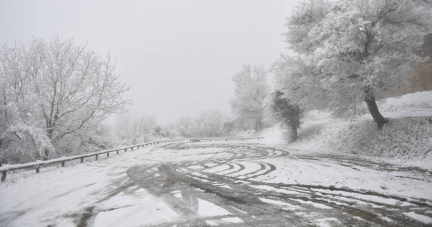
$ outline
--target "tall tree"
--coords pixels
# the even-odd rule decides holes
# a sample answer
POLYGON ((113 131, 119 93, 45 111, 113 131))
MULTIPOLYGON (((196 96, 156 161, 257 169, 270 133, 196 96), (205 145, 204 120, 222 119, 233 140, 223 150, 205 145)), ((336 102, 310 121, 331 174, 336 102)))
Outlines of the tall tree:
POLYGON ((254 119, 256 123, 255 128, 256 131, 260 131, 262 128, 263 112, 264 108, 263 105, 263 101, 267 93, 268 88, 267 81, 267 73, 263 66, 257 66, 252 68, 250 65, 244 65, 243 70, 235 74, 232 79, 236 85, 235 92, 235 98, 231 99, 231 103, 230 101, 232 111, 240 118, 247 118, 254 119))
MULTIPOLYGON (((404 82, 412 75, 414 67, 428 59, 421 57, 421 49, 424 36, 432 31, 432 4, 430 0, 342 0, 331 2, 320 0, 308 0, 300 3, 293 11, 286 24, 288 31, 285 35, 286 39, 290 46, 298 55, 299 62, 304 64, 302 77, 298 74, 286 76, 294 81, 301 81, 305 83, 299 89, 309 89, 318 85, 330 102, 329 106, 336 108, 354 102, 359 103, 362 99, 366 103, 370 113, 379 128, 388 122, 379 112, 376 101, 384 92, 393 90, 404 82)), ((284 59, 288 64, 294 61, 284 59)), ((293 63, 294 67, 299 66, 293 63)))
MULTIPOLYGON (((104 59, 88 48, 74 45, 72 40, 62 41, 55 37, 48 43, 40 39, 34 38, 26 45, 21 43, 13 47, 4 46, 1 51, 0 60, 1 86, 3 90, 2 99, 2 118, 6 119, 5 131, 13 131, 14 120, 11 120, 12 112, 18 113, 20 124, 39 129, 31 131, 35 134, 37 130, 39 141, 45 141, 45 136, 54 147, 64 146, 67 141, 71 141, 70 137, 96 128, 101 122, 114 113, 120 112, 131 101, 123 99, 122 94, 127 91, 128 87, 121 83, 118 75, 114 73, 115 65, 111 63, 110 56, 104 59), (45 132, 41 136, 40 131, 45 132)), ((38 147, 44 147, 43 157, 48 159, 50 151, 50 145, 38 147)), ((17 140, 21 140, 20 136, 16 136, 17 140)))

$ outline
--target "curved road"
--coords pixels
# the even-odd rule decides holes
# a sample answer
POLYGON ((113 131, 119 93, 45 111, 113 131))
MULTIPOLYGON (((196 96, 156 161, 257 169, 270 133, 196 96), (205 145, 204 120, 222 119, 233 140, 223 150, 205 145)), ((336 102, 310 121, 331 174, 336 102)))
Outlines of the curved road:
POLYGON ((106 226, 274 226, 432 226, 432 172, 424 169, 393 164, 359 156, 315 153, 306 155, 292 150, 280 150, 257 143, 221 143, 173 143, 144 148, 94 160, 88 160, 83 164, 71 163, 65 167, 46 167, 41 173, 25 172, 12 173, 6 182, 0 185, 0 226, 106 226))
POLYGON ((300 155, 289 155, 288 151, 267 148, 252 144, 225 144, 221 143, 191 144, 176 143, 163 146, 157 152, 169 153, 165 160, 153 160, 152 164, 147 163, 127 169, 127 176, 132 180, 125 190, 135 190, 144 189, 153 196, 158 198, 181 217, 177 220, 159 224, 155 226, 216 226, 220 225, 253 226, 405 226, 421 226, 426 224, 416 219, 432 216, 432 202, 428 200, 387 195, 367 190, 355 190, 348 187, 339 187, 318 185, 266 183, 258 179, 268 179, 278 167, 264 160, 268 159, 289 158, 305 161, 305 163, 316 161, 323 163, 336 163, 356 170, 368 168, 383 174, 391 174, 395 171, 408 172, 422 180, 431 181, 431 173, 424 170, 412 168, 401 169, 389 164, 371 162, 366 160, 336 156, 325 157, 300 155), (196 156, 192 162, 188 156, 196 156), (169 156, 177 157, 169 160, 169 156))

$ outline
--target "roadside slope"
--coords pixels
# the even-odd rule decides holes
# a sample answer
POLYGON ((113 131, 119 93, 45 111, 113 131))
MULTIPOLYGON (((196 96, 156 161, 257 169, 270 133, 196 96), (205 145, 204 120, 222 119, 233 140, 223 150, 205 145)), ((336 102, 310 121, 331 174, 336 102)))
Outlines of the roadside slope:
MULTIPOLYGON (((357 154, 397 159, 432 161, 432 91, 424 91, 379 101, 378 105, 383 116, 391 121, 380 130, 378 130, 369 113, 366 113, 353 119, 347 120, 332 118, 329 112, 320 111, 312 111, 306 114, 301 128, 299 132, 299 138, 297 142, 289 143, 288 147, 292 149, 296 149, 301 151, 352 154, 357 154)), ((286 144, 287 132, 277 124, 271 128, 265 130, 259 135, 267 137, 264 142, 271 144, 286 144)))

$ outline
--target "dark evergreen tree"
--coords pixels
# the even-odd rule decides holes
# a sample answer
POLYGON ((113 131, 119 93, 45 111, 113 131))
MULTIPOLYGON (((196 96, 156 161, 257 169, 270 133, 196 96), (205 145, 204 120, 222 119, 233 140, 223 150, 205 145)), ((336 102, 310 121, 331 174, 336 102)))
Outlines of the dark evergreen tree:
POLYGON ((283 97, 284 93, 277 91, 271 95, 273 95, 272 104, 272 110, 274 115, 279 119, 286 125, 290 127, 291 131, 291 141, 295 141, 298 135, 297 131, 300 126, 304 111, 300 107, 298 104, 294 103, 288 99, 283 97))

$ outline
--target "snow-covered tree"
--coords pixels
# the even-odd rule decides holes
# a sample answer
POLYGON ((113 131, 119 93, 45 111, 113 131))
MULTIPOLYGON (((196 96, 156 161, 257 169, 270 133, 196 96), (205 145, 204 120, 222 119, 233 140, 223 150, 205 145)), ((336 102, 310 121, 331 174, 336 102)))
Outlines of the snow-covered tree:
POLYGON ((237 135, 240 132, 246 130, 246 129, 244 126, 244 119, 233 117, 235 116, 229 116, 226 120, 224 124, 224 130, 226 133, 226 135, 233 136, 237 135))
MULTIPOLYGON (((303 60, 299 57, 291 57, 282 54, 273 64, 271 70, 274 75, 274 89, 282 92, 284 97, 294 102, 299 104, 302 108, 307 110, 320 109, 331 107, 329 102, 331 93, 321 86, 321 79, 313 72, 312 68, 307 66, 303 60)), ((341 103, 337 104, 341 106, 341 103)))
POLYGON ((200 113, 199 117, 195 119, 194 124, 193 136, 200 137, 216 137, 224 135, 224 122, 225 124, 227 118, 225 114, 219 111, 215 110, 210 110, 212 111, 205 111, 200 113))
MULTIPOLYGON (((13 128, 28 132, 28 134, 39 135, 32 137, 36 148, 43 149, 42 157, 46 159, 49 155, 51 146, 57 147, 64 146, 69 141, 73 141, 69 137, 75 137, 81 133, 94 130, 103 121, 112 114, 122 111, 130 101, 123 99, 122 94, 129 89, 120 82, 119 76, 114 73, 115 66, 111 62, 109 54, 105 60, 88 48, 74 45, 72 40, 62 41, 55 37, 48 43, 41 39, 33 38, 27 45, 20 43, 12 47, 4 45, 0 55, 0 85, 3 91, 1 99, 2 103, 2 138, 12 139, 11 135, 15 134, 14 140, 23 140, 19 133, 11 133, 13 128), (45 143, 47 137, 50 143, 45 143), (16 113, 13 120, 12 113, 16 113)), ((24 150, 18 147, 5 147, 2 142, 1 150, 11 149, 15 151, 24 150)))
POLYGON ((117 145, 116 142, 117 141, 112 129, 111 125, 105 124, 100 124, 96 130, 95 131, 94 135, 90 137, 92 140, 93 144, 97 146, 99 150, 100 149, 104 149, 113 148, 117 145))
MULTIPOLYGON (((183 137, 216 137, 225 135, 226 133, 225 123, 227 122, 227 116, 223 113, 216 110, 202 111, 199 116, 195 118, 191 118, 190 116, 182 116, 171 126, 176 129, 170 131, 176 131, 169 133, 174 135, 177 134, 183 137)), ((166 127, 170 126, 168 124, 166 127)))
POLYGON ((191 137, 193 132, 193 123, 194 125, 192 118, 189 116, 181 116, 175 123, 175 127, 180 136, 187 137, 191 137))
POLYGON ((22 54, 18 51, 2 51, 0 57, 0 83, 1 89, 0 102, 0 156, 7 156, 11 152, 16 152, 29 153, 33 156, 42 156, 44 150, 48 149, 52 150, 52 145, 44 130, 40 125, 43 125, 43 120, 39 118, 40 114, 37 105, 37 97, 31 92, 31 84, 28 76, 22 73, 14 73, 23 67, 18 60, 22 54))
POLYGON ((299 85, 295 92, 306 95, 310 91, 315 94, 304 100, 312 100, 317 97, 321 100, 326 99, 329 107, 334 109, 346 107, 355 103, 365 102, 376 124, 380 128, 388 121, 379 113, 375 100, 384 93, 393 90, 399 86, 411 76, 415 67, 427 59, 421 57, 421 49, 424 36, 432 31, 432 4, 430 0, 342 0, 336 1, 309 0, 300 2, 293 11, 286 24, 288 31, 285 36, 290 48, 299 55, 294 60, 286 57, 279 60, 278 64, 286 63, 285 77, 281 71, 279 80, 291 86, 299 85), (317 95, 321 91, 322 96, 317 95))
POLYGON ((160 130, 159 133, 157 127, 155 130, 159 137, 160 138, 173 138, 178 137, 179 134, 176 128, 176 127, 175 123, 169 122, 163 125, 159 125, 160 130))
POLYGON ((136 144, 139 142, 147 142, 154 137, 155 133, 156 123, 156 119, 152 116, 148 114, 128 113, 123 113, 117 117, 115 124, 115 132, 119 139, 123 141, 130 141, 131 144, 136 144))
POLYGON ((236 115, 240 118, 245 118, 254 119, 256 123, 255 126, 255 130, 259 132, 262 128, 263 112, 263 101, 267 93, 268 88, 267 81, 267 73, 263 66, 257 66, 252 68, 250 65, 244 65, 242 71, 238 72, 233 76, 232 80, 236 84, 235 93, 235 98, 231 99, 231 108, 235 115, 236 115))

